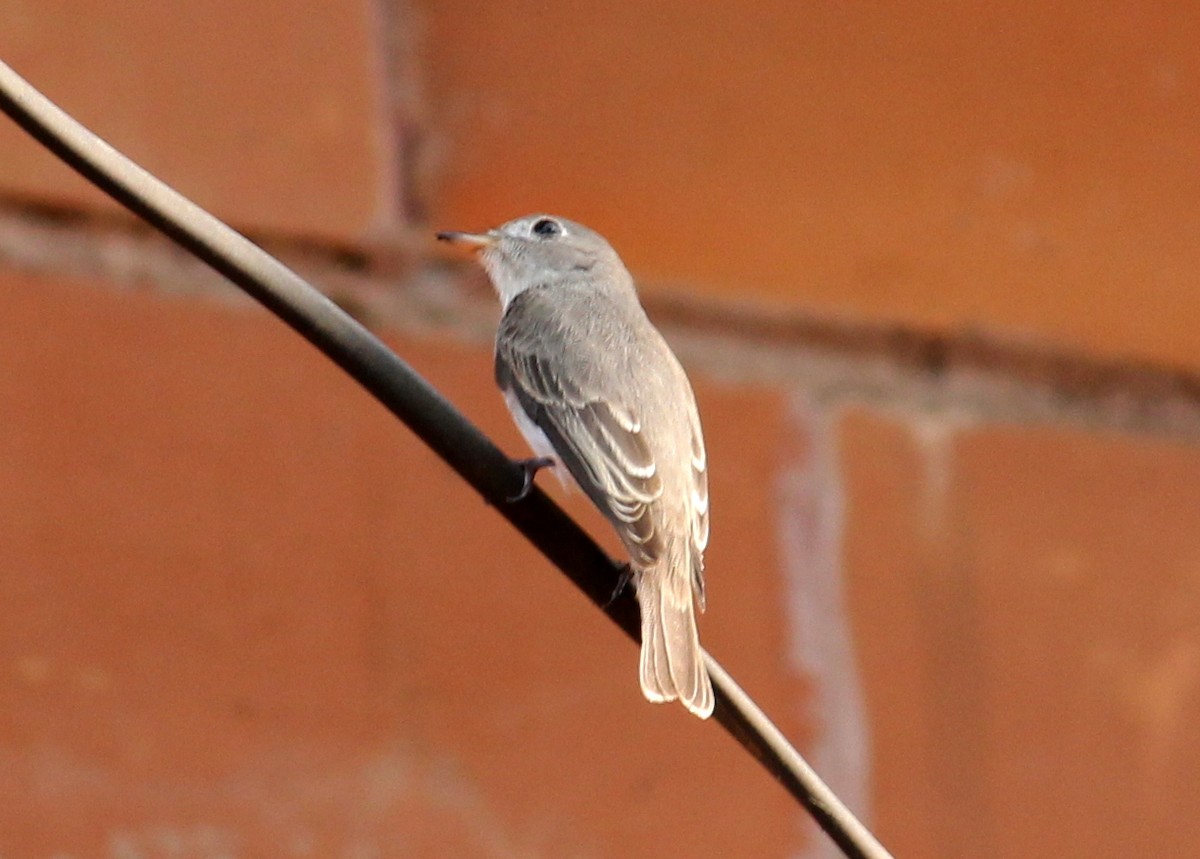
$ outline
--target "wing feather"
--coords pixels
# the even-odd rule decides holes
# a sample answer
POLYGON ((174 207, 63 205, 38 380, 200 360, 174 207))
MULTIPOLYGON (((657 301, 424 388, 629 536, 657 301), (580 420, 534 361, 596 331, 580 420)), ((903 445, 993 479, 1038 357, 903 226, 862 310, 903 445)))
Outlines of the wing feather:
MULTIPOLYGON (((496 380, 502 389, 511 393, 527 416, 545 433, 566 467, 587 495, 612 520, 636 564, 649 565, 664 555, 664 540, 652 509, 664 494, 662 470, 645 435, 636 403, 630 400, 627 380, 641 369, 640 362, 647 360, 634 343, 610 343, 606 359, 624 362, 615 373, 610 363, 601 368, 583 358, 578 347, 579 342, 604 342, 604 335, 587 330, 596 308, 560 295, 554 304, 545 290, 534 287, 515 296, 507 306, 496 340, 496 380)), ((691 556, 692 590, 702 609, 704 604, 703 553, 709 540, 709 510, 706 455, 697 409, 690 403, 690 515, 688 548, 691 556)), ((691 390, 682 369, 666 349, 680 387, 691 397, 691 390)))
POLYGON ((613 520, 635 560, 646 564, 656 558, 658 534, 649 507, 661 498, 664 484, 633 405, 622 401, 619 392, 599 380, 594 368, 582 364, 572 355, 565 332, 558 332, 540 319, 521 318, 521 314, 537 315, 537 303, 520 300, 529 295, 529 290, 511 301, 502 321, 496 349, 496 377, 503 390, 511 391, 528 417, 544 431, 581 489, 613 520))

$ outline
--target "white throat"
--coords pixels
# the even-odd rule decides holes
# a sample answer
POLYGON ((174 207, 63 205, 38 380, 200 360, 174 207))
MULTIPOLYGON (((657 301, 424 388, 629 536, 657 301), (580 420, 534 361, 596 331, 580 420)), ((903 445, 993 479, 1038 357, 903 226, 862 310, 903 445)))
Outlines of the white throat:
POLYGON ((501 303, 502 310, 506 310, 510 302, 530 285, 523 282, 521 278, 515 276, 512 267, 504 265, 500 255, 494 251, 485 251, 481 260, 484 268, 498 296, 501 303))

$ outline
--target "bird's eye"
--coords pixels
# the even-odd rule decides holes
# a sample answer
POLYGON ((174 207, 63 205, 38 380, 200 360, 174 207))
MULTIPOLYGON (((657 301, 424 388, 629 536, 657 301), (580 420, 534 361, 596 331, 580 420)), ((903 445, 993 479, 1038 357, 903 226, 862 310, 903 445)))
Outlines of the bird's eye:
POLYGON ((544 218, 535 222, 531 227, 533 234, 543 238, 550 238, 559 235, 562 231, 562 226, 556 221, 548 218, 544 218))

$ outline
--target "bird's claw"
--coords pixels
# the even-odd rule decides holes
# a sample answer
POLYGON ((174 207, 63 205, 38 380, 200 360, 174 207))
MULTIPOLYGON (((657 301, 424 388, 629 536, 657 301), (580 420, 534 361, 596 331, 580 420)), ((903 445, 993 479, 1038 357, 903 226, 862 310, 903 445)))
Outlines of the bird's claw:
POLYGON ((608 609, 617 599, 628 585, 632 578, 632 568, 629 563, 625 563, 622 567, 618 577, 617 583, 612 593, 609 598, 601 608, 608 609))
POLYGON ((514 503, 524 500, 532 490, 537 472, 543 468, 554 466, 555 460, 548 457, 535 457, 530 459, 516 460, 516 464, 520 466, 524 473, 524 481, 521 489, 517 494, 506 498, 507 503, 514 503))

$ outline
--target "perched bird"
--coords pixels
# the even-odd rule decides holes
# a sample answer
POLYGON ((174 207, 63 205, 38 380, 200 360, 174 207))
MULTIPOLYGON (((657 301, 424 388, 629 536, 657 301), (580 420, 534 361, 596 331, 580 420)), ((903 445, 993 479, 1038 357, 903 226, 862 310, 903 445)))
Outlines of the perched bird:
POLYGON ((526 461, 528 478, 541 466, 552 466, 565 485, 568 473, 613 525, 631 556, 630 574, 641 609, 640 683, 645 697, 654 703, 679 699, 693 714, 706 719, 714 709, 713 691, 699 643, 695 610, 704 608, 703 554, 710 534, 705 446, 693 392, 681 364, 640 306, 632 276, 604 238, 584 225, 539 213, 516 219, 485 233, 441 232, 437 238, 476 249, 504 308, 495 343, 495 377, 515 421, 538 458, 526 461))

